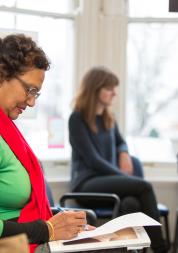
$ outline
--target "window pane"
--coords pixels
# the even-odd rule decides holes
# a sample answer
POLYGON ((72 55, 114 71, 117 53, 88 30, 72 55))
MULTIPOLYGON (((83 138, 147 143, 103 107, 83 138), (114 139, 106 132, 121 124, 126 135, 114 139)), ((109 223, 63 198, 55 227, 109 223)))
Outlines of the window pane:
MULTIPOLYGON (((30 114, 27 112, 29 118, 21 117, 16 122, 34 150, 35 150, 40 158, 39 151, 41 153, 48 148, 48 122, 51 117, 56 117, 62 118, 65 128, 59 131, 65 131, 61 135, 63 134, 65 139, 64 142, 65 147, 68 146, 67 126, 67 122, 70 111, 70 104, 72 99, 73 89, 72 91, 73 77, 73 22, 72 20, 45 18, 34 16, 18 14, 18 15, 4 13, 0 15, 0 19, 10 20, 8 27, 10 29, 16 29, 23 32, 29 33, 37 40, 39 44, 44 50, 50 59, 51 63, 51 69, 46 72, 46 77, 41 91, 41 95, 36 102, 36 108, 29 108, 30 114), (40 149, 38 148, 40 143, 40 149)), ((4 27, 3 21, 1 22, 0 27, 4 27)))
POLYGON ((13 15, 9 13, 3 12, 0 11, 0 20, 1 20, 0 24, 0 28, 2 29, 6 28, 4 29, 9 29, 14 28, 14 25, 15 19, 13 15))
POLYGON ((169 10, 169 0, 129 0, 129 16, 134 17, 173 17, 178 16, 178 13, 171 13, 167 10, 169 10))
POLYGON ((17 7, 27 9, 37 10, 50 12, 61 13, 65 13, 70 12, 75 9, 76 3, 78 1, 74 0, 67 0, 63 1, 55 0, 45 0, 45 4, 44 5, 44 0, 33 0, 27 1, 21 0, 17 0, 17 7))
POLYGON ((130 135, 153 136, 176 138, 178 138, 178 114, 176 113, 178 106, 178 76, 177 72, 178 60, 178 27, 176 23, 153 23, 133 23, 128 25, 128 52, 127 50, 128 74, 127 119, 127 133, 130 135))
POLYGON ((14 6, 15 2, 15 0, 0 0, 0 5, 3 5, 7 7, 10 7, 14 6))

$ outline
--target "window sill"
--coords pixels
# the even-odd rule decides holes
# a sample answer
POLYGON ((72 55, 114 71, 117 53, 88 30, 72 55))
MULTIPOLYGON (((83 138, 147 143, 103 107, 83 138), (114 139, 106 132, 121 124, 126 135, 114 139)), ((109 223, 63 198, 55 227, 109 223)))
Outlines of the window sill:
POLYGON ((47 181, 50 183, 57 183, 55 182, 60 183, 69 183, 70 181, 70 177, 66 176, 67 177, 64 176, 62 177, 47 177, 47 181))
POLYGON ((167 163, 160 163, 156 162, 158 163, 145 163, 144 166, 145 179, 151 182, 169 183, 171 182, 173 183, 177 183, 178 181, 178 173, 177 166, 175 162, 167 163))
POLYGON ((36 155, 40 161, 45 162, 54 162, 69 163, 71 155, 71 149, 69 146, 69 145, 62 148, 48 148, 34 147, 33 150, 36 155))

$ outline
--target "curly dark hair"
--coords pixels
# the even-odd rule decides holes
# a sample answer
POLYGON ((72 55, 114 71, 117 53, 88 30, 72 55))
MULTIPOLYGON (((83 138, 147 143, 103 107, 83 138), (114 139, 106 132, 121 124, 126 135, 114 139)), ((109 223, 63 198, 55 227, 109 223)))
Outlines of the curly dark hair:
POLYGON ((43 50, 39 47, 37 45, 31 38, 23 34, 11 34, 13 35, 9 35, 4 38, 0 38, 0 83, 1 83, 5 80, 10 80, 16 76, 24 73, 30 69, 32 68, 36 68, 41 69, 47 71, 50 67, 50 63, 46 55, 43 50))

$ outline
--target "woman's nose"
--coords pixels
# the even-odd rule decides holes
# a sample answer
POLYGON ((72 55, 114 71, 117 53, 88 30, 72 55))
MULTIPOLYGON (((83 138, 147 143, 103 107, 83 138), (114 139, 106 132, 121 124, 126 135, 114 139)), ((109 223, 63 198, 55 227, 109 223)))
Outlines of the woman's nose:
POLYGON ((31 96, 27 98, 27 104, 29 107, 33 107, 35 104, 36 99, 35 98, 34 96, 31 96))
POLYGON ((117 94, 117 90, 115 88, 113 91, 113 96, 116 96, 117 94))

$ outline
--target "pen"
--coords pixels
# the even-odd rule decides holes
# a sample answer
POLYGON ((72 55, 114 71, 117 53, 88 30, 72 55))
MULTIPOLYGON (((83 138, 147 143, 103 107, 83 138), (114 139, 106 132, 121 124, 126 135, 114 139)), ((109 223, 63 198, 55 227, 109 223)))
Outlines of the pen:
POLYGON ((57 210, 60 212, 64 212, 64 211, 61 207, 57 207, 57 210))
POLYGON ((86 223, 83 227, 85 232, 86 231, 88 230, 88 225, 86 223))

